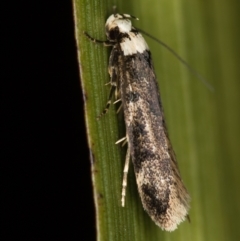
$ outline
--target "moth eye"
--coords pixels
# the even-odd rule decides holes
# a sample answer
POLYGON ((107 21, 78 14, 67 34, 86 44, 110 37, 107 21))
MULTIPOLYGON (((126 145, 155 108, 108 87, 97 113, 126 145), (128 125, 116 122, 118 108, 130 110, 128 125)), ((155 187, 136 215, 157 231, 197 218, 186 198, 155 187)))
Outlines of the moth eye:
POLYGON ((108 38, 111 40, 116 40, 118 38, 120 31, 119 33, 119 29, 120 28, 116 27, 115 28, 110 30, 108 34, 108 38))

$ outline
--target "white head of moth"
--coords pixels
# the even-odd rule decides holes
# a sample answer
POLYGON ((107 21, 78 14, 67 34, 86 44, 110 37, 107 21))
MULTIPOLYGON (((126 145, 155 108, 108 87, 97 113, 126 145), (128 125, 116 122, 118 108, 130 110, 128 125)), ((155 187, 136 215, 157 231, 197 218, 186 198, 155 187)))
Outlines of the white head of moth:
POLYGON ((109 69, 111 89, 106 108, 102 114, 106 113, 111 103, 112 96, 115 90, 121 100, 123 109, 126 128, 126 137, 121 139, 117 143, 126 140, 128 145, 124 170, 122 197, 122 206, 124 206, 127 182, 127 174, 129 165, 130 155, 132 160, 139 193, 143 206, 145 210, 156 224, 164 230, 171 231, 175 230, 180 222, 185 220, 188 214, 190 197, 182 181, 178 168, 176 158, 169 139, 167 131, 159 92, 153 66, 150 52, 147 44, 141 34, 132 25, 130 19, 135 18, 128 14, 113 14, 106 21, 106 29, 107 41, 96 40, 85 33, 91 41, 113 47, 111 53, 109 63, 109 69))
POLYGON ((124 55, 130 55, 138 53, 136 52, 142 53, 147 50, 149 50, 149 48, 147 44, 141 34, 137 34, 137 35, 133 32, 134 28, 132 27, 132 23, 130 19, 132 18, 131 15, 127 14, 113 14, 107 19, 105 27, 106 27, 106 33, 107 37, 110 41, 112 40, 116 40, 119 33, 124 34, 124 33, 128 34, 128 38, 124 38, 124 41, 120 43, 121 48, 123 51, 124 55), (114 31, 112 30, 116 30, 116 32, 114 31))

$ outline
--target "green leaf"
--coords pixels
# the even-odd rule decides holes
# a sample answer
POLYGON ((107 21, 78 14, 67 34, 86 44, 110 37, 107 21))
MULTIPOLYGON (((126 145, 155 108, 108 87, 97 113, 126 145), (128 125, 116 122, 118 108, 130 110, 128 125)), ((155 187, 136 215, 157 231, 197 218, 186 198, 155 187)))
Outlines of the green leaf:
POLYGON ((240 36, 238 2, 230 1, 184 1, 162 0, 142 1, 98 1, 74 0, 74 9, 76 36, 78 50, 81 81, 85 102, 85 113, 89 146, 91 153, 91 157, 93 188, 96 210, 96 223, 98 240, 130 241, 163 240, 192 240, 197 241, 216 240, 220 241, 231 240, 238 240, 240 236, 239 222, 240 210, 239 174, 240 164, 240 114, 239 110, 240 96, 240 46, 240 36), (130 167, 126 200, 126 205, 123 209, 120 204, 122 175, 126 149, 113 143, 124 136, 124 122, 121 116, 116 114, 115 106, 110 108, 110 112, 97 122, 96 118, 104 108, 108 97, 109 86, 104 86, 109 80, 107 68, 110 49, 90 42, 83 34, 83 30, 87 32, 94 38, 105 40, 105 21, 112 12, 112 7, 116 4, 120 13, 128 13, 138 17, 140 21, 133 21, 134 25, 148 32, 168 44, 209 81, 216 91, 212 92, 194 76, 171 54, 152 40, 146 37, 153 55, 154 64, 157 74, 168 128, 173 146, 176 153, 183 180, 192 198, 190 214, 191 222, 183 222, 177 230, 171 233, 162 230, 155 225, 144 211, 139 198, 132 166, 130 167))

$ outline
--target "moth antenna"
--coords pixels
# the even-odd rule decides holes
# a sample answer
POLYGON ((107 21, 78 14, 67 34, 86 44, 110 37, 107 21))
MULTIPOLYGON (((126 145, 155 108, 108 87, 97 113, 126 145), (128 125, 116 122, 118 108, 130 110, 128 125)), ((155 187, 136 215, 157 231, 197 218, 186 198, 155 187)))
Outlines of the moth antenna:
POLYGON ((164 47, 176 57, 188 70, 204 84, 210 91, 214 92, 214 89, 212 85, 197 71, 192 67, 181 57, 175 51, 162 41, 158 39, 150 34, 138 28, 135 29, 139 30, 139 31, 144 34, 155 41, 160 44, 164 47))

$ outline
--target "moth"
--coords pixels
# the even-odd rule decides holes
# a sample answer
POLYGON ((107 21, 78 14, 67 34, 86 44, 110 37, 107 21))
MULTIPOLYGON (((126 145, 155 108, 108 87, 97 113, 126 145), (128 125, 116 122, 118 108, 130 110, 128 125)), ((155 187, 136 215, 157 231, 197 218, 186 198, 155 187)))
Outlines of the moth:
POLYGON ((132 26, 131 19, 137 19, 129 14, 121 14, 115 13, 108 18, 105 25, 107 38, 106 41, 97 40, 91 37, 86 33, 85 34, 91 41, 104 44, 106 46, 111 46, 112 50, 110 55, 108 71, 109 71, 111 88, 108 102, 106 108, 103 112, 104 115, 110 106, 114 92, 117 93, 117 99, 121 100, 126 128, 126 137, 119 141, 127 141, 128 145, 124 170, 122 197, 122 207, 125 203, 125 200, 129 162, 131 157, 134 168, 138 190, 142 204, 145 210, 156 224, 164 230, 171 231, 175 230, 180 222, 185 220, 188 215, 190 196, 182 181, 173 149, 170 142, 164 118, 164 114, 150 52, 147 44, 139 31, 132 26))

